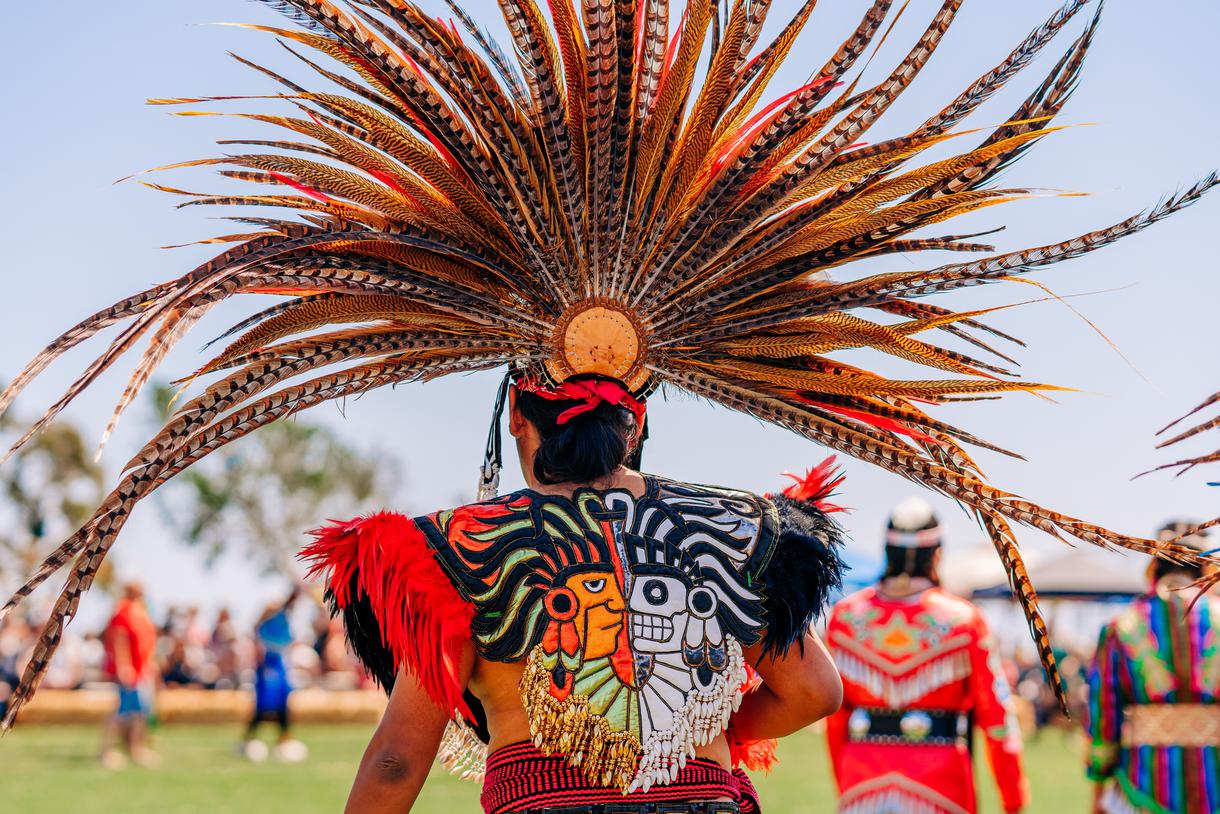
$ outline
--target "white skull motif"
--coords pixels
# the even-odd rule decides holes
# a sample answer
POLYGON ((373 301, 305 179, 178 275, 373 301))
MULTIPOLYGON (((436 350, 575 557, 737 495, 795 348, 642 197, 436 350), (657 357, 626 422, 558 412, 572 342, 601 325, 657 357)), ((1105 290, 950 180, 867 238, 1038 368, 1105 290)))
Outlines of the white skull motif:
POLYGON ((687 606, 687 599, 690 592, 689 582, 680 571, 664 566, 652 566, 634 574, 633 583, 628 603, 633 650, 640 653, 680 652, 690 615, 687 606))
POLYGON ((678 569, 654 565, 638 569, 634 575, 629 605, 633 650, 643 653, 678 652, 683 648, 697 648, 707 643, 717 647, 722 643, 723 635, 715 616, 719 603, 717 593, 705 585, 691 586, 689 578, 678 569))

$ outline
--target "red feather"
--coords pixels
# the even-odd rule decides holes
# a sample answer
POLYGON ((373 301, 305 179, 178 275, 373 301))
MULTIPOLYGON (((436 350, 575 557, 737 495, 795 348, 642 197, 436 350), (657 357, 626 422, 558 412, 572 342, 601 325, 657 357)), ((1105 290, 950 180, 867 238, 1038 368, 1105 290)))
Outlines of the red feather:
POLYGON ((808 470, 804 478, 788 473, 784 474, 795 482, 784 489, 783 494, 791 499, 812 503, 820 510, 826 513, 845 511, 845 507, 827 503, 826 499, 842 484, 846 476, 837 466, 836 457, 832 455, 823 460, 820 464, 808 470))
POLYGON ((690 8, 687 6, 676 28, 674 35, 671 39, 666 52, 663 63, 663 69, 661 75, 662 85, 669 74, 677 54, 679 42, 686 25, 689 16, 690 8))
POLYGON ((840 406, 827 404, 808 399, 801 399, 807 403, 812 405, 870 425, 886 431, 910 437, 921 442, 934 444, 940 446, 942 442, 920 431, 892 419, 874 415, 866 412, 840 406))
POLYGON ((335 199, 323 193, 305 185, 288 176, 274 171, 268 173, 278 181, 294 188, 306 195, 314 199, 324 203, 334 203, 335 199))
POLYGON ((708 183, 717 175, 730 160, 734 160, 748 141, 752 141, 765 127, 770 125, 781 113, 783 109, 792 98, 803 92, 827 81, 829 77, 823 77, 778 98, 748 120, 741 128, 737 135, 723 147, 719 153, 713 158, 708 183))
POLYGON ((374 168, 370 168, 366 171, 375 178, 393 189, 398 193, 413 207, 417 209, 422 209, 418 199, 412 195, 399 183, 391 176, 384 172, 374 168))
POLYGON ((353 587, 367 597, 379 624, 382 642, 418 681, 431 699, 448 712, 456 710, 467 719, 474 719, 463 698, 464 687, 458 672, 463 649, 472 639, 471 628, 475 608, 463 599, 442 571, 423 533, 410 518, 394 513, 385 512, 311 531, 314 540, 299 556, 310 565, 310 578, 328 572, 326 583, 341 610, 354 602, 353 587))
POLYGON ((776 739, 768 739, 741 741, 730 739, 729 743, 732 766, 744 765, 748 770, 769 772, 778 761, 776 750, 778 743, 776 739))

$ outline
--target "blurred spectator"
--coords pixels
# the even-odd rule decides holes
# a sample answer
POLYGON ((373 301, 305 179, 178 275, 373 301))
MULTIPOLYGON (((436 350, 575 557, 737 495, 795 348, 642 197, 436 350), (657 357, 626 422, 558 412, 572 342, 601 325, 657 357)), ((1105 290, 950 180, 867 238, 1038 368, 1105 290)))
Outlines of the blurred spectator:
POLYGON ((0 622, 0 718, 6 710, 8 699, 19 680, 19 669, 26 659, 34 641, 33 631, 23 618, 9 617, 0 622))
MULTIPOLYGON (((1022 654, 1019 670, 1019 678, 1016 684, 1017 694, 1030 704, 1034 717, 1035 734, 1039 736, 1046 727, 1058 727, 1066 735, 1074 733, 1074 726, 1069 718, 1064 715, 1053 689, 1046 679, 1042 665, 1036 657, 1028 654, 1022 654)), ((1072 718, 1078 719, 1084 712, 1083 707, 1086 701, 1086 670, 1087 656, 1075 651, 1055 648, 1053 652, 1064 684, 1072 718)))
POLYGON ((258 661, 255 684, 255 711, 246 731, 241 751, 246 758, 256 762, 266 759, 268 749, 256 736, 260 724, 265 721, 275 721, 279 727, 279 737, 275 752, 277 759, 287 762, 298 762, 306 757, 307 751, 305 745, 292 737, 288 703, 292 688, 289 657, 293 642, 289 612, 302 591, 297 585, 283 603, 268 605, 255 628, 258 647, 258 661))
POLYGON ((157 631, 145 607, 142 586, 135 581, 125 585, 123 597, 117 604, 103 635, 106 652, 107 671, 117 685, 119 699, 116 713, 107 720, 103 729, 101 761, 106 768, 121 768, 127 760, 117 746, 121 736, 131 760, 147 767, 157 761, 147 744, 147 728, 156 678, 155 662, 157 631))
POLYGON ((99 633, 95 632, 88 632, 83 635, 81 647, 82 678, 81 686, 98 683, 106 680, 106 659, 105 646, 99 633))
MULTIPOLYGON (((333 640, 332 625, 332 619, 324 607, 318 605, 312 622, 313 648, 318 657, 319 663, 319 677, 329 671, 327 661, 327 652, 333 640)), ((340 632, 342 628, 340 623, 340 632)))
POLYGON ((360 685, 363 672, 348 648, 341 619, 331 617, 325 607, 319 605, 313 623, 314 640, 313 648, 318 657, 317 678, 325 682, 326 686, 336 689, 347 689, 360 685))
POLYGON ((239 635, 228 608, 222 608, 219 612, 211 637, 210 646, 210 657, 216 675, 211 685, 218 689, 237 689, 241 682, 241 665, 239 649, 239 635))
POLYGON ((63 640, 48 668, 46 675, 41 686, 54 689, 77 689, 83 682, 84 675, 83 666, 83 641, 75 636, 63 640))
POLYGON ((188 659, 186 642, 181 638, 172 637, 166 642, 168 649, 162 659, 161 673, 164 686, 169 687, 198 687, 202 686, 188 659))
POLYGON ((180 640, 182 644, 182 664, 194 687, 215 684, 215 677, 206 675, 205 667, 209 661, 208 649, 210 644, 210 633, 202 622, 198 607, 189 607, 183 615, 180 640))

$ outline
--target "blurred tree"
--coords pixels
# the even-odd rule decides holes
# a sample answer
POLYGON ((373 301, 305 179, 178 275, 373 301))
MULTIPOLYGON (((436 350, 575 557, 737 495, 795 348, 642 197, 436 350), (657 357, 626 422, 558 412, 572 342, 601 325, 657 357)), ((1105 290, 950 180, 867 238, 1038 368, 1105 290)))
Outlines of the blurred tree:
MULTIPOLYGON (((347 517, 385 497, 385 485, 394 480, 398 469, 393 460, 379 453, 365 454, 350 447, 326 427, 293 420, 276 422, 208 457, 167 484, 160 504, 166 523, 187 542, 202 547, 210 562, 223 552, 240 548, 265 571, 294 574, 293 556, 305 542, 305 531, 333 517, 347 517)), ((151 389, 158 415, 163 422, 170 414, 174 388, 157 384, 151 389)))
MULTIPOLYGON (((6 585, 29 574, 52 548, 73 532, 87 519, 102 499, 102 469, 95 461, 79 429, 62 418, 33 439, 12 457, 0 471, 0 563, 0 581, 6 585)), ((28 425, 9 411, 0 420, 0 432, 28 425)), ((99 574, 99 579, 104 585, 105 577, 99 574)))

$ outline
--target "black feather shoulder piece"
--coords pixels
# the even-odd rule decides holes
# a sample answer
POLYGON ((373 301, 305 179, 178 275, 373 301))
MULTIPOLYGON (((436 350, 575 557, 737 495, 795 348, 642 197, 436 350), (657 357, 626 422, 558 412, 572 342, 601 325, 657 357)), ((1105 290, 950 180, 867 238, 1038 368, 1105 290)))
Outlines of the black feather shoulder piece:
POLYGON ((780 495, 768 495, 779 513, 780 533, 775 552, 762 576, 764 600, 768 623, 763 639, 764 653, 783 654, 796 642, 803 648, 803 634, 824 609, 833 593, 841 589, 843 574, 849 568, 839 554, 844 542, 844 531, 830 515, 839 508, 828 504, 824 500, 843 479, 832 472, 833 459, 829 459, 780 495))

